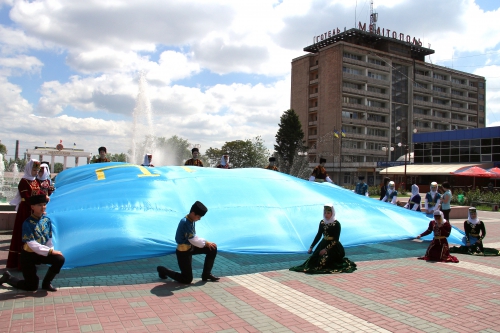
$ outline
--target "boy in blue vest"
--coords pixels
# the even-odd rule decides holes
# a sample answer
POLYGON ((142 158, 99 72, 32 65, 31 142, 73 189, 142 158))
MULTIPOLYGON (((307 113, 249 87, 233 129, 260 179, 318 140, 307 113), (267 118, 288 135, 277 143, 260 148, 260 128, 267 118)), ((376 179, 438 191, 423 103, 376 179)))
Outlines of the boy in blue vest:
POLYGON ((211 272, 217 253, 217 245, 197 236, 195 229, 195 222, 199 221, 204 216, 208 210, 203 203, 196 201, 192 206, 189 214, 180 221, 178 226, 175 238, 177 244, 176 256, 181 273, 173 271, 163 266, 158 266, 157 269, 160 279, 165 279, 169 277, 178 282, 185 284, 189 284, 193 281, 192 264, 192 256, 199 254, 206 254, 202 276, 202 280, 215 282, 221 279, 213 275, 211 272))
POLYGON ((368 186, 364 181, 365 176, 360 176, 358 177, 359 181, 356 186, 355 191, 355 193, 368 197, 369 197, 368 186))

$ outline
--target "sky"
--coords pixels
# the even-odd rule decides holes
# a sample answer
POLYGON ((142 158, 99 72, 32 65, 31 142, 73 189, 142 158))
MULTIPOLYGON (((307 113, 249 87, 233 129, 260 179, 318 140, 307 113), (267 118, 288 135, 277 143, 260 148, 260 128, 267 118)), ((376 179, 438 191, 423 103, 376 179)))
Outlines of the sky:
MULTIPOLYGON (((306 54, 302 49, 311 44, 314 36, 335 28, 355 28, 360 22, 369 24, 370 0, 171 0, 167 1, 149 0, 0 0, 0 141, 9 149, 6 158, 13 158, 16 140, 20 140, 20 151, 37 146, 56 146, 61 140, 65 147, 81 149, 96 154, 99 146, 107 146, 109 154, 127 152, 132 146, 132 138, 149 134, 168 138, 175 135, 201 147, 201 153, 210 148, 219 148, 227 141, 251 139, 260 135, 268 148, 272 151, 281 114, 290 108, 290 76, 292 59, 306 54), (152 129, 133 126, 138 97, 151 102, 152 129), (139 97, 139 83, 142 75, 145 85, 139 97)), ((486 102, 487 126, 500 126, 500 0, 374 0, 374 11, 378 13, 378 26, 418 38, 436 52, 425 61, 486 77, 487 83, 486 102)))

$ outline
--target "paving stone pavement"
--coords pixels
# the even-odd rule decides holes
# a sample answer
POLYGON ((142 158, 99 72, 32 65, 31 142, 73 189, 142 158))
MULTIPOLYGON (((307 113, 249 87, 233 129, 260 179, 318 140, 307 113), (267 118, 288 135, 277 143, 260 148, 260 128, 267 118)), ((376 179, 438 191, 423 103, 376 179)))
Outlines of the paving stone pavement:
MULTIPOLYGON (((0 288, 0 332, 444 332, 469 332, 500 333, 500 257, 486 257, 459 255, 460 263, 430 263, 416 259, 425 253, 428 242, 406 240, 394 242, 346 248, 346 255, 358 264, 358 270, 350 274, 309 275, 288 271, 289 267, 302 263, 308 254, 266 255, 245 255, 219 252, 213 273, 222 277, 218 283, 200 281, 203 259, 202 255, 193 257, 195 280, 188 286, 158 278, 155 266, 162 265, 178 269, 175 255, 65 270, 53 280, 59 291, 51 294, 41 290, 33 293, 18 291, 5 285, 0 288)), ((487 228, 486 246, 500 248, 500 212, 481 212, 480 216, 487 228)), ((11 232, 0 232, 0 273, 4 272, 11 232)), ((452 220, 453 225, 461 228, 464 221, 452 220)), ((39 276, 45 275, 46 266, 40 265, 39 276)), ((14 275, 21 276, 20 272, 13 271, 14 275)))

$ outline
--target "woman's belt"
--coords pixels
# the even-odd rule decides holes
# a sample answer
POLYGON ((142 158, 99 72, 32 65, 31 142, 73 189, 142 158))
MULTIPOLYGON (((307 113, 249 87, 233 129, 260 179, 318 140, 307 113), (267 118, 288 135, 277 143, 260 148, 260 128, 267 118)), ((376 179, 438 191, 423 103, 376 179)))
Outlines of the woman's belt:
POLYGON ((479 237, 479 234, 475 234, 471 233, 468 235, 475 237, 479 237))
POLYGON ((323 237, 323 239, 329 241, 334 240, 334 237, 323 237))
POLYGON ((180 251, 189 251, 191 249, 191 245, 189 244, 178 244, 177 246, 177 250, 180 251))
POLYGON ((445 239, 448 237, 444 236, 435 236, 434 239, 445 239))

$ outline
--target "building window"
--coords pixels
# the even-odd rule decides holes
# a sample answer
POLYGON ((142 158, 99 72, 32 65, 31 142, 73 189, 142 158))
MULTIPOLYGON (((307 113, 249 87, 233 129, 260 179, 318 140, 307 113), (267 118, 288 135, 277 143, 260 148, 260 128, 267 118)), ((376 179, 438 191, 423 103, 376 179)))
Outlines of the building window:
POLYGON ((343 99, 343 103, 356 104, 361 104, 362 102, 360 98, 351 97, 347 96, 344 96, 343 99))
POLYGON ((452 94, 460 96, 464 96, 464 92, 456 90, 451 90, 451 92, 452 94))
POLYGON ((456 114, 452 113, 451 116, 452 119, 463 121, 466 121, 466 116, 464 115, 456 114))
POLYGON ((423 101, 427 102, 428 100, 428 96, 416 95, 414 95, 414 99, 416 100, 423 101))
POLYGON ((345 185, 346 184, 350 184, 351 182, 351 174, 349 173, 344 173, 343 180, 345 185))
POLYGON ((484 82, 480 82, 479 81, 478 86, 480 89, 484 89, 484 82))
POLYGON ((415 72, 415 74, 426 76, 429 76, 429 72, 427 71, 422 70, 418 69, 416 69, 415 72))
POLYGON ((382 94, 386 94, 386 90, 387 89, 373 86, 368 86, 368 89, 367 90, 371 92, 382 94))
POLYGON ((448 103, 448 101, 435 98, 433 99, 433 103, 443 105, 447 105, 448 103))
POLYGON ((354 119, 361 119, 363 116, 363 114, 358 112, 356 112, 342 111, 342 116, 343 118, 354 119))
POLYGON ((484 111, 484 105, 479 105, 479 111, 484 111))
POLYGON ((345 133, 358 134, 363 134, 363 132, 364 132, 362 127, 350 126, 345 126, 347 127, 343 127, 345 133))
POLYGON ((452 83, 461 84, 466 84, 466 80, 465 79, 453 78, 452 76, 452 83))
POLYGON ((352 149, 362 149, 363 147, 363 143, 359 141, 345 140, 342 141, 342 146, 343 148, 352 149))
POLYGON ((437 86, 433 86, 433 90, 439 92, 445 93, 446 92, 446 88, 445 87, 437 86))
POLYGON ((343 82, 343 86, 347 88, 349 88, 359 90, 363 89, 361 84, 358 84, 350 82, 343 82))
POLYGON ((435 116, 437 117, 444 118, 448 118, 448 114, 446 112, 436 111, 435 112, 435 116))
POLYGON ((343 57, 352 59, 360 61, 362 61, 362 56, 356 55, 351 53, 345 52, 344 51, 343 57))
POLYGON ((387 137, 387 131, 383 129, 372 128, 368 128, 368 132, 367 135, 383 137, 387 137))
POLYGON ((428 87, 428 85, 424 83, 414 82, 414 87, 425 89, 429 88, 428 87))
POLYGON ((448 130, 448 125, 442 124, 434 124, 434 129, 441 130, 448 130))
POLYGON ((385 123, 386 121, 386 116, 375 114, 368 114, 367 119, 367 120, 377 122, 385 123))
POLYGON ((386 63, 383 61, 377 59, 369 58, 368 57, 368 62, 374 64, 381 66, 386 66, 386 63))
POLYGON ((434 73, 433 74, 433 78, 436 79, 443 80, 447 80, 447 76, 442 74, 434 73))
POLYGON ((464 106, 463 103, 453 102, 452 103, 452 107, 461 108, 465 107, 464 106))
POLYGON ((428 109, 424 109, 416 107, 414 107, 413 112, 415 114, 429 115, 429 111, 428 109))
POLYGON ((361 70, 349 67, 345 67, 344 65, 343 70, 344 73, 359 75, 363 75, 363 74, 361 70))
POLYGON ((367 142, 367 149, 370 150, 380 151, 383 149, 381 148, 388 145, 383 143, 367 142))
POLYGON ((386 75, 381 74, 369 71, 368 72, 368 77, 380 80, 387 80, 386 75))
POLYGON ((484 100, 484 94, 478 94, 478 99, 480 100, 484 100))
POLYGON ((384 102, 369 100, 367 100, 367 105, 369 106, 381 108, 386 108, 386 103, 384 102))

